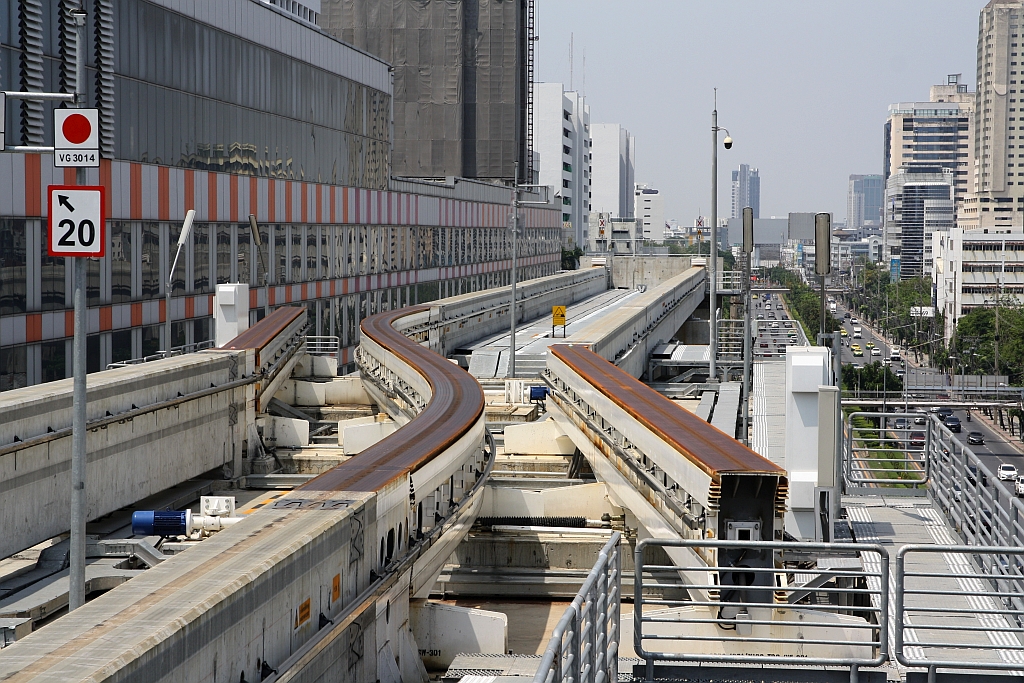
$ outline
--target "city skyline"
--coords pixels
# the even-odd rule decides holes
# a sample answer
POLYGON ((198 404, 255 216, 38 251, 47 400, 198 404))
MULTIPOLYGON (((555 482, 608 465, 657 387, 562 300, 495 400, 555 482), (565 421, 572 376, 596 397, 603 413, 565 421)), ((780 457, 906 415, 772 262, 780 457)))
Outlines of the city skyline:
POLYGON ((754 160, 766 179, 761 216, 782 216, 794 211, 825 211, 845 217, 849 175, 882 173, 882 129, 890 103, 928 100, 930 86, 944 81, 947 74, 960 72, 971 89, 975 89, 978 18, 985 1, 908 2, 895 5, 878 0, 846 5, 793 2, 768 7, 748 2, 719 3, 713 6, 652 1, 644 13, 625 13, 608 0, 588 0, 586 13, 578 0, 540 7, 537 80, 563 82, 585 93, 595 123, 618 122, 636 136, 637 177, 663 190, 666 200, 666 217, 689 225, 695 216, 710 214, 710 115, 717 86, 719 124, 729 129, 735 142, 732 150, 719 149, 719 216, 730 215, 731 171, 746 160, 754 160), (645 35, 633 52, 597 49, 614 43, 625 34, 645 35), (814 34, 829 33, 828 54, 817 53, 814 34), (901 46, 913 59, 891 60, 892 46, 901 46), (570 78, 570 34, 576 49, 570 78))

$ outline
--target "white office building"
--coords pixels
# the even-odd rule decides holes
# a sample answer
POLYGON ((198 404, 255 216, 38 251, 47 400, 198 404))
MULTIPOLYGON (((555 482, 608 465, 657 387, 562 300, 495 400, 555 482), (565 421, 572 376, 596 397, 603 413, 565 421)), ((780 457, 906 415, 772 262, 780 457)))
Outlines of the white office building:
POLYGON ((615 218, 630 218, 634 217, 635 201, 635 139, 625 128, 618 124, 604 124, 596 123, 591 125, 592 155, 591 171, 592 177, 591 211, 606 213, 615 218))
POLYGON ((554 201, 561 204, 563 233, 567 247, 584 246, 588 244, 588 237, 591 185, 591 146, 589 110, 582 95, 573 91, 565 91, 562 83, 537 83, 534 89, 534 150, 539 184, 551 186, 554 201))
POLYGON ((661 243, 665 238, 665 226, 664 197, 660 191, 645 184, 637 184, 635 191, 634 215, 638 223, 638 228, 642 233, 643 239, 661 243))
POLYGON ((933 234, 934 274, 937 307, 945 316, 944 336, 947 341, 951 338, 959 319, 974 308, 992 306, 998 301, 1004 306, 1024 306, 1024 232, 992 229, 978 229, 966 230, 956 227, 946 232, 933 234))
POLYGON ((884 259, 890 269, 890 277, 905 279, 930 275, 932 270, 932 233, 951 230, 955 222, 953 193, 954 179, 953 170, 948 168, 922 168, 915 170, 901 168, 887 180, 886 188, 883 233, 885 255, 884 259))

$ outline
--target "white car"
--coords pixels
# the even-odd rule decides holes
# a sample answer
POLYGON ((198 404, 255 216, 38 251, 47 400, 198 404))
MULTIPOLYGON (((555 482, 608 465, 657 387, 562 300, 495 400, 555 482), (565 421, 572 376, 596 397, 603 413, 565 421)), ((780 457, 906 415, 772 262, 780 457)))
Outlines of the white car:
POLYGON ((1007 463, 1002 463, 997 470, 997 476, 999 480, 1006 481, 1015 481, 1018 477, 1018 473, 1017 469, 1014 465, 1007 463))
POLYGON ((881 350, 876 347, 871 349, 871 355, 874 356, 881 356, 881 350))
POLYGON ((1015 494, 1018 496, 1024 496, 1024 476, 1018 476, 1015 486, 1015 494))

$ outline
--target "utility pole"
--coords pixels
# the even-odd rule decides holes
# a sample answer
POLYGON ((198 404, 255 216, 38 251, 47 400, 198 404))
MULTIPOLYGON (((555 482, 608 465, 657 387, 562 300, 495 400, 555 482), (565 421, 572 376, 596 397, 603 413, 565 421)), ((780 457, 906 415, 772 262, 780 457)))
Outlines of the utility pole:
POLYGON ((753 213, 752 208, 746 206, 743 210, 743 244, 745 273, 744 286, 744 321, 743 360, 744 364, 743 383, 743 443, 749 446, 750 397, 752 341, 751 336, 751 299, 750 274, 751 255, 753 247, 753 213))
MULTIPOLYGON (((87 461, 87 406, 86 295, 88 259, 74 259, 74 272, 75 276, 73 298, 74 310, 73 375, 73 421, 72 432, 70 553, 69 566, 69 612, 84 605, 86 600, 86 539, 87 505, 86 477, 87 461)), ((81 108, 85 103, 85 80, 86 12, 79 7, 68 11, 76 29, 75 72, 76 76, 74 108, 81 108)), ((80 166, 76 171, 76 184, 83 187, 87 184, 86 168, 80 166)))
POLYGON ((520 184, 518 173, 519 164, 515 161, 515 176, 513 180, 512 194, 511 239, 511 293, 509 359, 507 377, 515 378, 516 331, 517 323, 517 237, 519 230, 519 210, 522 205, 548 205, 546 190, 541 201, 533 201, 523 202, 520 198, 520 190, 527 189, 536 191, 548 186, 533 184, 520 184))
POLYGON ((710 234, 711 242, 709 251, 710 265, 709 271, 710 275, 709 321, 710 325, 710 352, 709 381, 715 381, 717 377, 717 361, 718 343, 717 320, 717 286, 718 230, 717 222, 718 190, 717 162, 718 154, 718 132, 723 129, 726 133, 723 143, 726 149, 731 149, 733 141, 727 129, 719 127, 717 121, 717 87, 715 93, 715 102, 712 115, 712 134, 713 144, 712 167, 712 177, 711 230, 710 234))

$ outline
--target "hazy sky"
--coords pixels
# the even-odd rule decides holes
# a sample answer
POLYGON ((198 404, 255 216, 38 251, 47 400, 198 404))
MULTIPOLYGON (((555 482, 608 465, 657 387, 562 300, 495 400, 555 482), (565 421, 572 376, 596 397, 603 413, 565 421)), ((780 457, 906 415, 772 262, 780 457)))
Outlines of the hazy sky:
POLYGON ((730 215, 731 170, 743 162, 758 167, 761 179, 760 217, 783 216, 792 211, 833 211, 837 220, 845 220, 848 176, 853 173, 882 173, 882 129, 890 102, 928 100, 929 85, 945 82, 948 73, 962 73, 971 90, 975 88, 978 15, 987 0, 642 0, 538 0, 537 81, 570 83, 570 33, 575 37, 574 89, 584 89, 594 123, 621 123, 637 137, 636 181, 652 183, 666 194, 666 217, 689 226, 696 215, 710 213, 711 116, 714 87, 718 88, 719 125, 728 128, 736 142, 729 152, 719 145, 719 217, 730 215))

